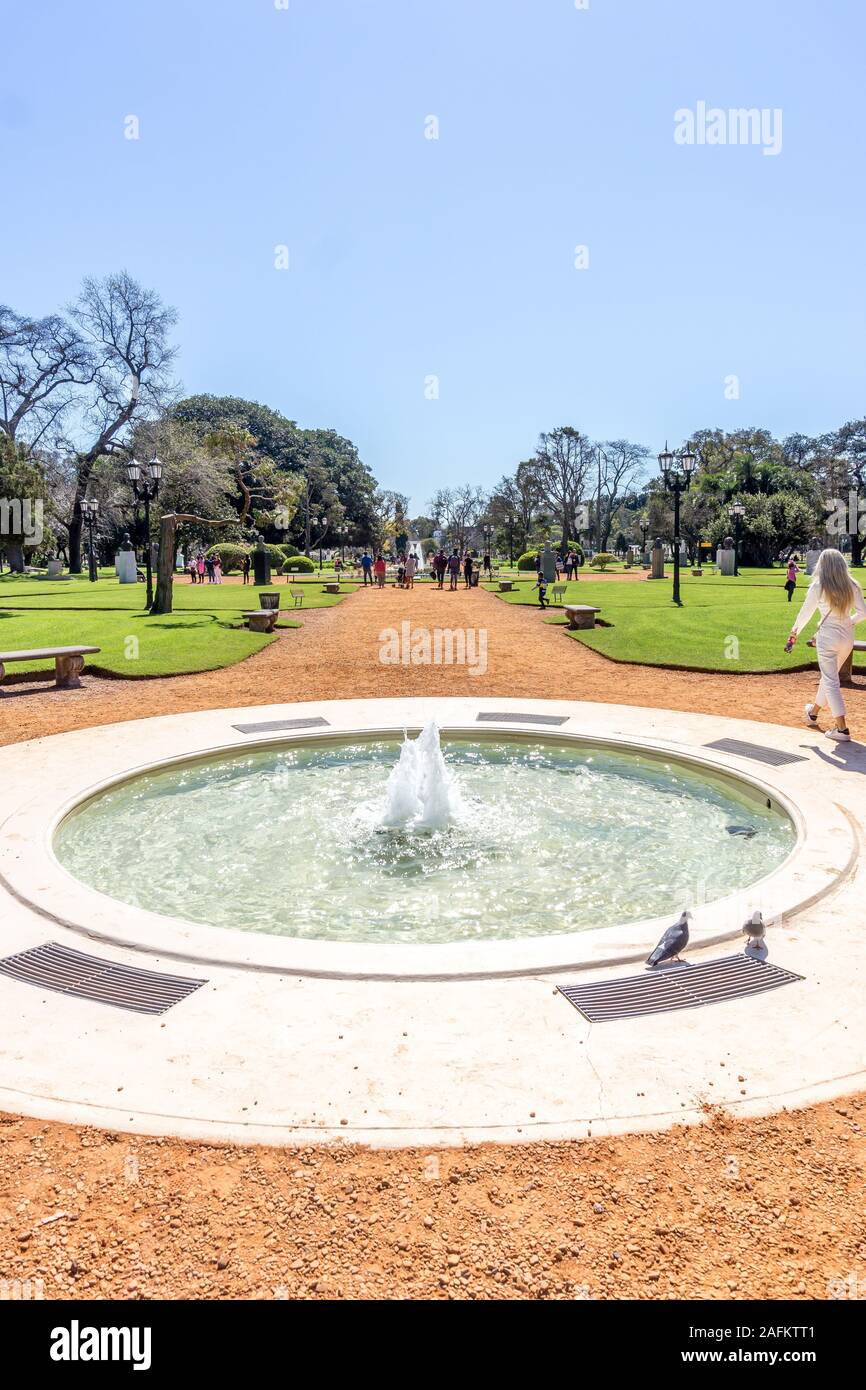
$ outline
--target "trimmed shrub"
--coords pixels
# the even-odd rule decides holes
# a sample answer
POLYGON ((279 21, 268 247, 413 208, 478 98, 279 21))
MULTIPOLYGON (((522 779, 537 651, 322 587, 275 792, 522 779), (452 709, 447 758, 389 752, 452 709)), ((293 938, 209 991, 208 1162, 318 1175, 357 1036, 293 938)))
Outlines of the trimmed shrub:
MULTIPOLYGON (((517 560, 517 569, 535 571, 537 564, 537 559, 540 552, 538 547, 523 553, 517 560)), ((582 546, 576 542, 570 542, 564 549, 566 554, 573 551, 581 562, 585 557, 582 546)), ((553 553, 561 553, 559 547, 552 546, 553 553)))
POLYGON ((294 554, 284 559, 281 567, 282 573, 287 574, 314 573, 316 566, 312 559, 302 554, 294 554))
POLYGON ((593 556, 590 562, 591 567, 596 568, 602 571, 609 565, 616 562, 616 556, 608 552, 599 552, 593 556))
POLYGON ((240 570, 244 555, 251 553, 249 548, 235 543, 219 543, 209 548, 205 553, 208 557, 220 556, 222 569, 224 574, 229 574, 240 570))

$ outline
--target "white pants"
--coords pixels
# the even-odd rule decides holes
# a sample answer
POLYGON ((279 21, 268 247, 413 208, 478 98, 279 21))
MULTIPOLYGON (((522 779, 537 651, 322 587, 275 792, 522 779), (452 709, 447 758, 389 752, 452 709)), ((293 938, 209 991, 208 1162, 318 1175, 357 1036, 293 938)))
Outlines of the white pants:
POLYGON ((840 687, 839 671, 853 650, 854 628, 850 621, 825 619, 820 625, 816 639, 816 649, 821 677, 816 696, 815 703, 829 708, 834 717, 845 717, 846 710, 840 687))

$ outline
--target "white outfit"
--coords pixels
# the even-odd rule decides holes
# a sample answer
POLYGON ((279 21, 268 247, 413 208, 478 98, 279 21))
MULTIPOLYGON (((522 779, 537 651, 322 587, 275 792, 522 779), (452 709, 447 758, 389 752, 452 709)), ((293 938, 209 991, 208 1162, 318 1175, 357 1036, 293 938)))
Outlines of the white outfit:
POLYGON ((793 629, 799 633, 817 610, 821 613, 821 621, 816 632, 816 648, 821 676, 815 703, 828 706, 835 717, 845 717, 845 707, 840 688, 839 671, 852 652, 855 623, 866 619, 866 603, 859 587, 855 584, 852 590, 851 608, 855 614, 852 620, 850 614, 843 617, 832 609, 822 590, 819 578, 814 578, 811 584, 793 629))

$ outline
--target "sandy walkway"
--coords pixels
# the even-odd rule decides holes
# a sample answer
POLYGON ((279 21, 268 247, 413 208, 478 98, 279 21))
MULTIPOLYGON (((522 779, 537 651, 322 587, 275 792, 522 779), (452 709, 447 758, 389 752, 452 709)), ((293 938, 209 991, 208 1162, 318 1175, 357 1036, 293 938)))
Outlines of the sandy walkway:
MULTIPOLYGON (((440 592, 425 585, 408 592, 389 587, 382 591, 360 590, 334 608, 308 611, 302 629, 285 631, 264 651, 225 672, 134 682, 86 677, 81 691, 57 691, 45 683, 10 684, 0 696, 0 742, 10 742, 80 727, 182 711, 302 699, 408 695, 497 695, 597 700, 732 715, 781 723, 798 722, 803 703, 815 693, 813 673, 749 676, 697 674, 612 663, 555 627, 546 625, 537 609, 507 604, 485 590, 440 592), (487 673, 473 676, 466 666, 409 666, 380 664, 380 632, 408 620, 414 626, 487 629, 487 673)), ((866 738, 866 697, 862 683, 848 694, 853 733, 866 738)))

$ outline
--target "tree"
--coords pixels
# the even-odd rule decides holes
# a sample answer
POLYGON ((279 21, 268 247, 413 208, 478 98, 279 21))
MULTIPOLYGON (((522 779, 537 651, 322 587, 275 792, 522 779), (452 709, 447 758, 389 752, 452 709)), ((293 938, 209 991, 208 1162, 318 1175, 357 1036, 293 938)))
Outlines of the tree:
POLYGON ((104 456, 122 454, 127 431, 135 421, 160 414, 171 396, 170 370, 176 351, 169 343, 169 334, 177 319, 176 311, 164 305, 156 293, 139 285, 125 270, 100 280, 86 279, 70 315, 92 353, 94 371, 83 401, 82 430, 88 430, 88 441, 74 451, 76 478, 72 516, 69 523, 69 567, 72 574, 81 572, 81 536, 83 521, 81 506, 96 461, 104 456))
POLYGON ((841 475, 837 474, 837 481, 843 485, 835 495, 847 506, 849 491, 857 493, 858 511, 858 525, 850 535, 852 564, 860 566, 863 562, 866 521, 866 513, 860 512, 859 507, 864 501, 862 495, 866 485, 866 419, 848 421, 827 441, 831 446, 833 456, 839 460, 842 466, 841 475))
POLYGON ((578 430, 569 426, 563 426, 540 435, 534 458, 531 465, 541 500, 557 518, 562 528, 561 543, 563 547, 572 537, 576 537, 586 528, 580 525, 580 513, 591 465, 594 461, 594 451, 590 440, 578 430))
POLYGON ((451 544, 462 553, 467 548, 469 536, 479 522, 487 507, 487 495, 481 487, 467 484, 456 488, 439 489, 429 503, 431 512, 439 527, 447 533, 451 544))
POLYGON ((534 459, 519 463, 514 474, 503 477, 491 496, 489 506, 492 520, 499 530, 501 545, 503 540, 519 553, 527 549, 530 539, 536 511, 541 499, 538 481, 534 472, 534 459))
POLYGON ((16 441, 6 433, 0 432, 0 554, 4 550, 12 572, 23 572, 25 567, 25 548, 38 545, 42 543, 45 494, 45 481, 43 473, 24 445, 16 441))
POLYGON ((61 437, 63 424, 79 395, 80 389, 93 383, 98 361, 91 344, 75 326, 58 314, 35 320, 18 314, 8 307, 0 305, 0 431, 29 452, 54 446, 61 437))
POLYGON ((596 547, 606 552, 614 514, 627 495, 635 491, 646 472, 646 462, 651 452, 646 446, 619 439, 598 446, 596 509, 596 547))

